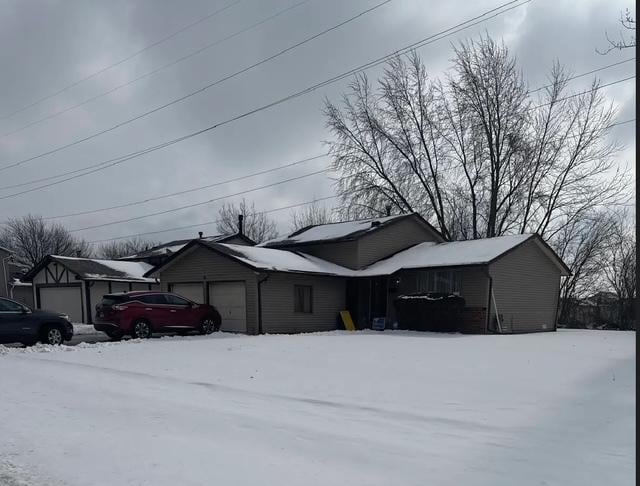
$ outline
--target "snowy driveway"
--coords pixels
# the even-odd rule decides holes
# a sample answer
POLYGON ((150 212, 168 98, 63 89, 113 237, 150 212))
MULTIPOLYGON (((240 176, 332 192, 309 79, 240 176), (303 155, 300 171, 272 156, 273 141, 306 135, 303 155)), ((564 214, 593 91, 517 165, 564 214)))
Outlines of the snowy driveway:
POLYGON ((635 333, 562 330, 557 333, 515 336, 471 336, 397 332, 355 333, 340 332, 290 336, 240 336, 217 334, 211 336, 90 344, 60 348, 0 349, 0 483, 23 485, 247 485, 264 484, 435 485, 632 484, 635 464, 635 333))

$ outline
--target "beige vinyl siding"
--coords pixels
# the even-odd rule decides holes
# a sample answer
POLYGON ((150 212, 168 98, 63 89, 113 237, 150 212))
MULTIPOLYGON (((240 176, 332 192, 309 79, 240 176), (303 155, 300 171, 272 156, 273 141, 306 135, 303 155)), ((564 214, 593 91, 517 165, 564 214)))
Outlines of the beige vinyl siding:
POLYGON ((111 291, 112 293, 125 292, 129 291, 129 283, 127 282, 112 282, 111 285, 111 291))
POLYGON ((384 258, 422 242, 435 241, 441 240, 427 227, 414 218, 405 218, 363 236, 358 240, 357 259, 356 264, 357 268, 362 268, 384 258))
POLYGON ((89 284, 90 298, 92 318, 95 316, 95 309, 96 305, 102 301, 103 296, 109 293, 109 287, 108 282, 97 281, 95 282, 90 282, 89 284))
POLYGON ((345 310, 345 280, 337 278, 278 273, 272 273, 262 285, 262 325, 264 333, 290 333, 334 330, 337 326, 337 320, 340 310, 345 310), (294 312, 294 285, 306 285, 312 287, 312 313, 300 313, 294 312))
MULTIPOLYGON (((489 268, 493 281, 493 292, 498 313, 502 318, 500 322, 503 332, 520 332, 550 330, 554 330, 558 300, 560 280, 560 270, 543 252, 534 240, 529 240, 491 264, 489 268)), ((492 301, 492 321, 495 314, 495 309, 492 301)))
POLYGON ((250 246, 247 242, 246 240, 237 236, 232 237, 224 240, 225 245, 226 244, 232 244, 239 245, 250 246))
POLYGON ((353 241, 334 242, 328 242, 312 245, 303 245, 288 247, 288 249, 304 252, 348 268, 355 269, 362 268, 384 258, 422 242, 429 241, 440 241, 439 236, 415 218, 405 218, 387 226, 382 227, 353 241))
POLYGON ((325 243, 314 245, 303 245, 287 248, 290 250, 306 253, 331 262, 353 269, 357 268, 358 257, 357 253, 358 249, 357 241, 344 241, 346 242, 325 243))
POLYGON ((196 246, 181 255, 164 270, 160 271, 160 278, 162 290, 168 290, 169 285, 177 283, 215 282, 234 281, 244 281, 246 287, 247 331, 251 335, 257 333, 257 277, 254 271, 247 267, 213 251, 205 248, 196 246))

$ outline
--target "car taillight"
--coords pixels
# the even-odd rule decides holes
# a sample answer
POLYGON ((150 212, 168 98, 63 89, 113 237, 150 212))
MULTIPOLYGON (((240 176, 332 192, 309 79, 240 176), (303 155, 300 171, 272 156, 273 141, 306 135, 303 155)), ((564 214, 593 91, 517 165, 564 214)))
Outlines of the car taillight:
POLYGON ((112 309, 116 311, 122 311, 126 309, 127 307, 123 305, 116 305, 112 306, 112 309))

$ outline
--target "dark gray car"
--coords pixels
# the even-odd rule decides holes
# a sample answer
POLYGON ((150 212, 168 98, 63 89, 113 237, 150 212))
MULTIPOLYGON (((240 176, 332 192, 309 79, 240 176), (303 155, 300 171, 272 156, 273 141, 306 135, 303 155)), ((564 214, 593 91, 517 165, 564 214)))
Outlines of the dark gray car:
POLYGON ((58 345, 71 339, 73 335, 73 326, 66 315, 43 310, 32 310, 20 303, 6 298, 0 298, 0 344, 20 342, 26 345, 32 345, 38 342, 49 344, 58 345))

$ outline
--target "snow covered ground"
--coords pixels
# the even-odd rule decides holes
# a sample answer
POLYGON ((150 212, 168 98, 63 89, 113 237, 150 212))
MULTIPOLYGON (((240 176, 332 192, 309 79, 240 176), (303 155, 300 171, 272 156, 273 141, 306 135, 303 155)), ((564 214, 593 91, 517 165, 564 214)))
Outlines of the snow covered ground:
POLYGON ((228 334, 68 346, 64 347, 0 348, 0 484, 5 485, 286 485, 587 485, 635 485, 635 333, 578 330, 515 336, 469 336, 385 331, 352 333, 342 332, 287 336, 239 336, 228 334))

